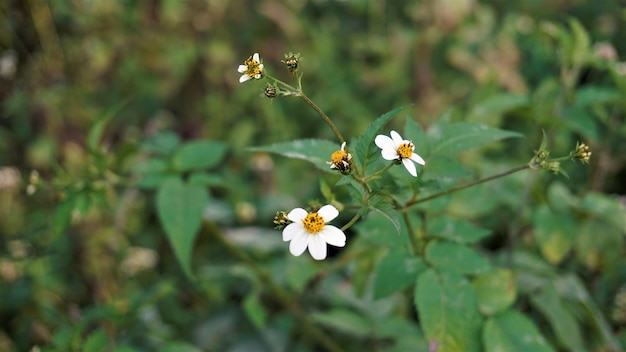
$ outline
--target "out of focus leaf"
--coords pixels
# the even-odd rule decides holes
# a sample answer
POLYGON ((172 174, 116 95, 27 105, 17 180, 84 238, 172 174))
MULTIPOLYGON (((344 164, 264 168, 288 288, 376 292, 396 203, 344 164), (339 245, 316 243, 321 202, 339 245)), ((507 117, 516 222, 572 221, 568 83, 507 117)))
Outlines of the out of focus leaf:
POLYGON ((461 122, 450 124, 440 124, 429 130, 430 137, 435 141, 434 146, 431 152, 431 157, 435 155, 453 155, 492 142, 507 138, 519 137, 523 136, 516 132, 503 130, 476 123, 461 122))
POLYGON ((422 259, 401 251, 390 251, 380 262, 377 267, 374 278, 374 298, 376 299, 385 297, 397 291, 413 285, 417 282, 417 275, 426 268, 422 259))
POLYGON ((107 349, 108 341, 108 337, 105 331, 101 329, 98 329, 94 332, 90 333, 87 337, 83 346, 82 351, 89 352, 99 352, 107 349))
POLYGON ((426 249, 425 259, 435 267, 455 271, 459 273, 470 274, 480 274, 489 272, 492 268, 488 260, 483 256, 474 250, 462 244, 455 243, 444 241, 431 241, 428 245, 426 249))
POLYGON ((588 350, 583 343, 580 327, 573 314, 564 306, 553 285, 547 284, 537 293, 530 296, 531 301, 543 314, 548 321, 560 344, 569 351, 584 351, 588 350))
POLYGON ((560 263, 565 256, 571 249, 574 243, 577 233, 576 223, 569 213, 559 213, 553 212, 546 206, 542 206, 537 209, 534 214, 533 221, 535 228, 535 236, 540 249, 544 257, 551 263, 556 264, 560 263))
POLYGON ((429 236, 431 236, 446 239, 456 242, 463 243, 474 243, 489 235, 491 231, 477 227, 469 222, 468 221, 448 216, 440 216, 428 221, 427 228, 429 236))
POLYGON ((549 352, 554 350, 543 337, 534 323, 524 315, 515 311, 506 311, 504 313, 491 317, 486 321, 483 333, 483 339, 485 347, 485 351, 491 352, 508 351, 520 351, 549 352))
POLYGON ((268 314, 264 306, 260 302, 258 294, 254 293, 250 293, 245 299, 243 303, 243 308, 246 314, 250 320, 257 328, 261 329, 265 326, 268 316, 268 314))
POLYGON ((202 222, 203 211, 207 205, 208 201, 208 195, 206 190, 202 187, 183 183, 181 179, 177 178, 170 178, 162 183, 158 188, 156 201, 158 218, 161 222, 178 261, 186 275, 191 278, 192 277, 191 264, 191 255, 195 239, 202 222))
POLYGON ((467 279, 459 274, 450 271, 429 269, 419 275, 414 297, 418 315, 430 347, 436 346, 436 351, 479 351, 480 347, 479 333, 483 322, 478 312, 473 289, 467 279))
POLYGON ((215 167, 223 158, 226 151, 226 146, 222 143, 210 141, 191 141, 193 142, 188 142, 179 147, 174 153, 172 160, 173 167, 177 170, 183 172, 193 170, 205 169, 215 167))
POLYGON ((350 310, 341 308, 336 308, 326 312, 316 312, 311 315, 313 320, 324 326, 355 336, 366 337, 372 332, 372 325, 365 317, 350 310))
POLYGON ((510 269, 499 269, 494 272, 480 275, 475 278, 472 283, 476 294, 478 305, 478 309, 485 315, 493 315, 509 308, 515 300, 517 293, 514 275, 510 269))

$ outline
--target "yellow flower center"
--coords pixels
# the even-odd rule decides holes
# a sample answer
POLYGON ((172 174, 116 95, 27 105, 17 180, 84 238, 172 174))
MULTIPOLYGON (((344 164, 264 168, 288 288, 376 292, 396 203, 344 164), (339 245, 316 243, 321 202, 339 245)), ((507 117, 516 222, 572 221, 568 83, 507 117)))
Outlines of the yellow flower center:
POLYGON ((245 72, 243 72, 249 76, 249 77, 254 78, 261 73, 260 64, 259 62, 254 60, 252 56, 250 56, 246 61, 245 59, 244 64, 247 68, 245 72))
POLYGON ((336 165, 342 163, 342 161, 347 160, 348 160, 348 153, 342 150, 337 150, 331 154, 331 162, 336 165))
POLYGON ((412 154, 414 149, 414 145, 411 143, 405 143, 401 145, 400 145, 397 150, 398 155, 402 158, 409 158, 412 154))
POLYGON ((316 213, 309 213, 302 221, 305 229, 309 234, 313 234, 317 233, 322 230, 325 225, 325 223, 322 217, 316 213))

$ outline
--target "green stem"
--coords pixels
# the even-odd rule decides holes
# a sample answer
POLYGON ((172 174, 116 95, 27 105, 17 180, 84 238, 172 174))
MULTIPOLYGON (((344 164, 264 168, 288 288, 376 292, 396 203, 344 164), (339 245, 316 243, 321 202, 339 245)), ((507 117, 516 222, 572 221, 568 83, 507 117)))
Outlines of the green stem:
POLYGON ((289 293, 277 284, 274 281, 270 275, 259 267, 257 262, 252 259, 248 255, 225 238, 221 231, 214 231, 218 240, 236 257, 250 267, 278 300, 280 304, 291 312, 301 325, 301 330, 306 334, 310 335, 323 346, 325 350, 332 351, 342 351, 341 347, 325 333, 310 321, 306 312, 290 297, 289 293))
POLYGON ((390 168, 396 164, 393 162, 389 163, 389 164, 377 171, 365 178, 365 182, 366 182, 381 174, 386 171, 390 168))
POLYGON ((417 199, 409 201, 405 204, 405 208, 409 207, 416 204, 425 202, 439 197, 445 195, 471 187, 476 185, 496 179, 530 168, 530 164, 526 164, 507 171, 494 175, 475 181, 446 190, 429 196, 421 199, 417 199))
POLYGON ((359 211, 352 219, 341 228, 341 231, 345 231, 357 222, 361 215, 359 211))
POLYGON ((307 96, 301 91, 300 90, 298 96, 301 98, 315 110, 325 121, 333 131, 339 141, 340 144, 343 144, 345 141, 343 137, 337 128, 327 115, 307 96))
POLYGON ((417 235, 413 232, 415 231, 413 226, 406 208, 402 210, 403 219, 406 224, 412 250, 412 254, 422 254, 424 245, 423 247, 424 240, 423 235, 420 231, 417 235))

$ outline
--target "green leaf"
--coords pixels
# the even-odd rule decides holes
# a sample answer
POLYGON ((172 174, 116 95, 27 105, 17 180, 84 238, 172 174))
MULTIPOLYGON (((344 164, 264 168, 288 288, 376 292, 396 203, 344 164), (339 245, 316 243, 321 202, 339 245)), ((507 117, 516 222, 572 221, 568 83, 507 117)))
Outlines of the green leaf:
POLYGON ((578 132, 586 138, 593 139, 599 139, 598 124, 595 118, 591 114, 591 113, 585 110, 580 108, 572 107, 564 111, 565 118, 562 120, 567 127, 573 131, 578 132))
POLYGON ((268 314, 264 306, 260 302, 258 294, 254 293, 250 293, 245 299, 243 303, 243 308, 246 314, 255 327, 261 329, 265 327, 268 316, 268 314))
POLYGON ((540 249, 543 255, 550 263, 555 264, 560 263, 568 252, 572 249, 577 232, 577 225, 575 221, 569 213, 557 213, 553 212, 546 206, 541 206, 535 212, 533 218, 533 222, 535 229, 535 236, 540 249))
POLYGON ((305 160, 312 163, 321 170, 331 173, 336 173, 327 163, 330 159, 331 154, 340 148, 340 145, 326 140, 312 139, 306 139, 304 140, 298 140, 287 142, 249 148, 249 150, 259 152, 268 152, 278 154, 290 158, 305 160))
POLYGON ((98 352, 107 350, 108 342, 108 336, 105 331, 101 329, 97 329, 97 330, 89 335, 85 340, 85 342, 81 351, 88 352, 98 352))
POLYGON ((554 351, 541 334, 534 323, 524 315, 518 312, 512 311, 507 311, 503 313, 489 318, 485 324, 483 332, 483 339, 485 346, 485 351, 489 352, 518 351, 531 351, 535 352, 554 351))
POLYGON ((437 351, 480 351, 479 333, 482 323, 481 318, 477 310, 475 298, 473 290, 467 279, 457 273, 446 271, 437 271, 429 269, 420 274, 415 292, 415 301, 419 318, 430 346, 437 346, 437 351))
POLYGON ((440 156, 429 159, 423 169, 423 175, 422 180, 425 182, 430 180, 441 181, 446 181, 455 179, 466 176, 471 175, 471 172, 466 169, 455 160, 446 156, 440 156))
POLYGON ((107 108, 97 117, 95 122, 93 122, 89 130, 86 143, 90 151, 94 152, 98 150, 98 146, 102 138, 105 129, 110 120, 114 117, 127 105, 128 101, 124 101, 107 108))
POLYGON ((593 86, 583 86, 576 91, 576 96, 575 107, 582 108, 593 105, 610 103, 622 101, 623 97, 619 91, 615 89, 607 87, 593 86))
POLYGON ((202 349, 194 346, 186 342, 176 341, 170 341, 159 347, 158 351, 161 352, 202 352, 202 349))
POLYGON ((544 316, 548 321, 560 344, 569 351, 587 351, 581 337, 581 330, 579 325, 575 318, 562 302, 557 292, 552 284, 548 284, 543 286, 540 292, 530 295, 530 299, 533 304, 544 316))
POLYGON ((162 131, 149 138, 142 143, 141 146, 143 150, 156 153, 163 155, 169 155, 180 143, 180 137, 176 134, 170 131, 162 131))
POLYGON ((207 169, 216 166, 222 159, 226 151, 226 146, 222 143, 211 141, 192 141, 184 144, 177 148, 172 159, 172 164, 175 169, 182 172, 193 170, 207 169))
POLYGON ((444 241, 431 241, 428 245, 426 249, 425 259, 435 267, 452 270, 459 273, 476 275, 489 272, 492 268, 488 260, 483 256, 471 248, 461 244, 444 241))
POLYGON ((197 172, 189 175, 188 183, 191 184, 201 186, 224 186, 228 184, 222 175, 201 172, 197 172))
POLYGON ((590 192, 585 195, 580 204, 580 209, 593 215, 611 224, 617 229, 621 230, 626 228, 626 214, 620 204, 619 200, 608 195, 595 192, 590 192))
POLYGON ((175 254, 177 259, 186 275, 190 278, 192 277, 191 264, 191 257, 193 246, 197 233, 200 228, 202 221, 203 212, 208 202, 208 195, 206 190, 202 187, 195 185, 184 184, 181 179, 172 177, 163 182, 158 188, 156 200, 157 204, 157 214, 175 254))
POLYGON ((419 273, 426 269, 425 264, 422 259, 401 251, 390 251, 381 261, 378 265, 376 271, 374 278, 374 298, 377 299, 388 296, 397 291, 415 284, 419 273))
POLYGON ((460 122, 452 124, 446 124, 444 123, 433 126, 429 131, 430 136, 436 141, 430 155, 431 159, 435 155, 452 155, 478 147, 484 144, 507 138, 516 137, 521 137, 522 135, 516 132, 503 130, 478 123, 460 122))
MULTIPOLYGON (((430 146, 428 137, 419 124, 411 118, 407 118, 405 124, 404 133, 402 137, 412 141, 415 147, 415 152, 419 155, 423 157, 427 156, 430 151, 430 146)), ((427 161, 427 165, 430 165, 431 161, 427 161)))
POLYGON ((509 269, 499 269, 494 272, 477 276, 472 282, 478 303, 478 308, 481 313, 485 315, 493 315, 507 309, 512 305, 516 298, 517 294, 515 279, 513 272, 509 269))
POLYGON ((390 222, 391 222, 395 229, 398 234, 400 233, 400 216, 397 210, 389 203, 382 201, 371 205, 369 209, 374 213, 380 214, 382 216, 390 222))
POLYGON ((340 331, 351 335, 364 337, 369 335, 372 331, 372 324, 362 315, 347 309, 341 308, 336 308, 326 312, 316 312, 312 314, 312 319, 320 324, 338 331, 340 331))
POLYGON ((404 229, 400 235, 398 235, 391 223, 383 216, 379 213, 371 213, 364 220, 357 223, 356 228, 358 232, 364 240, 370 244, 395 248, 405 248, 408 244, 408 235, 404 229))
POLYGON ((479 120, 483 121, 490 116, 498 115, 529 105, 530 101, 530 96, 507 93, 497 93, 489 96, 483 101, 474 106, 469 113, 469 119, 474 121, 479 120))
POLYGON ((433 219, 428 222, 427 227, 428 234, 431 236, 446 239, 456 242, 463 243, 474 243, 489 235, 491 231, 481 228, 475 226, 468 221, 448 216, 442 216, 433 219))
POLYGON ((399 112, 412 105, 413 104, 407 104, 394 109, 382 115, 369 125, 364 133, 358 136, 354 144, 355 153, 356 159, 360 162, 363 169, 365 169, 367 164, 367 159, 370 153, 370 149, 373 149, 375 146, 373 142, 380 129, 385 125, 399 112))

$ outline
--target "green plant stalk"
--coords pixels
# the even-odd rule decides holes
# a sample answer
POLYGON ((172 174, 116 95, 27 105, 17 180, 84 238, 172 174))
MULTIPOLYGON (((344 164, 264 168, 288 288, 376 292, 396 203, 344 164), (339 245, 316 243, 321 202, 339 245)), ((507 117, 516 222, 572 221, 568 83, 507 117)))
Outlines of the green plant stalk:
POLYGON ((344 225, 341 229, 342 232, 347 230, 349 228, 357 222, 361 215, 360 210, 349 222, 344 225))
POLYGON ((389 169, 396 164, 393 161, 387 165, 379 170, 368 176, 365 179, 366 182, 381 174, 389 169))
POLYGON ((308 316, 298 304, 290 296, 286 291, 276 284, 270 275, 259 267, 256 262, 252 259, 243 251, 234 245, 225 238, 221 231, 214 231, 218 240, 235 256, 251 268, 258 276, 264 284, 268 287, 270 291, 278 300, 281 305, 292 313, 302 326, 304 333, 311 336, 323 346, 325 350, 332 351, 342 351, 339 345, 329 335, 325 333, 309 320, 308 316))
POLYGON ((417 235, 410 219, 406 207, 402 212, 402 216, 405 223, 406 224, 412 252, 412 254, 418 254, 423 255, 424 242, 423 233, 420 231, 417 235))
POLYGON ((531 167, 528 163, 524 165, 520 166, 498 174, 494 175, 475 181, 446 190, 429 196, 421 199, 417 199, 406 202, 404 207, 405 209, 411 206, 428 201, 446 195, 480 184, 486 182, 499 178, 527 169, 531 167))
POLYGON ((300 90, 297 96, 301 98, 308 104, 322 117, 332 130, 336 136, 339 141, 340 144, 343 144, 345 141, 343 137, 337 128, 327 115, 307 96, 301 91, 300 90))

